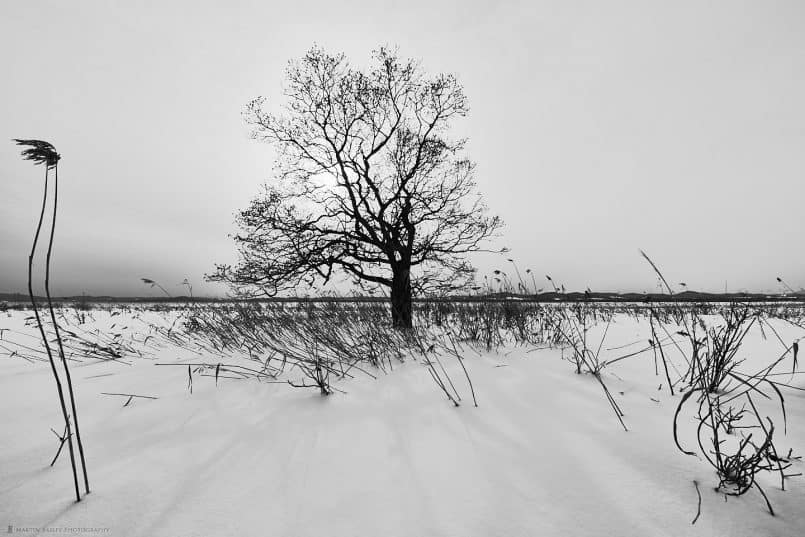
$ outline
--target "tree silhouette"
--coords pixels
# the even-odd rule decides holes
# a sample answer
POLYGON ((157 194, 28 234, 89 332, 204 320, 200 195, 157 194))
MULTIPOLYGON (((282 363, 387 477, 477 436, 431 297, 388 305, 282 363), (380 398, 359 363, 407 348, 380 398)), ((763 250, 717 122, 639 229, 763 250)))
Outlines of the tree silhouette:
POLYGON ((416 61, 400 59, 395 51, 383 47, 373 53, 373 66, 365 72, 351 67, 343 54, 331 55, 314 46, 300 61, 289 63, 284 95, 288 101, 282 113, 267 112, 264 97, 250 101, 243 116, 253 128, 252 137, 271 144, 277 153, 275 180, 236 218, 241 232, 235 236, 241 258, 237 266, 219 265, 208 280, 228 282, 239 292, 269 295, 329 281, 340 272, 365 289, 389 288, 392 322, 397 327, 412 327, 411 295, 428 291, 461 288, 471 281, 475 271, 463 255, 481 250, 485 241, 494 236, 503 224, 499 217, 489 215, 475 188, 473 163, 464 156, 465 139, 449 139, 447 131, 453 120, 467 115, 468 108, 463 89, 453 75, 441 74, 427 78, 416 61))

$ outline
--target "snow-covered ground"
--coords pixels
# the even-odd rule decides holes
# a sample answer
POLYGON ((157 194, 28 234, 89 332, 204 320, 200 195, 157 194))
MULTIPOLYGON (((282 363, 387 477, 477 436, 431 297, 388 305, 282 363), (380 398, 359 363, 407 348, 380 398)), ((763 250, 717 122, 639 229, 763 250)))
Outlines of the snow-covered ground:
MULTIPOLYGON (((155 363, 221 361, 221 356, 203 356, 174 345, 142 346, 143 356, 130 352, 117 362, 85 359, 71 363, 92 493, 75 504, 66 449, 53 469, 48 466, 58 443, 50 428, 61 431, 61 415, 49 365, 43 361, 30 362, 7 350, 24 345, 37 348, 36 328, 24 322, 31 312, 0 313, 0 512, 0 531, 44 527, 73 534, 128 536, 286 535, 291 536, 548 536, 557 535, 678 536, 797 536, 805 534, 805 480, 793 477, 781 492, 778 475, 762 476, 760 481, 778 515, 770 516, 758 491, 727 499, 713 490, 718 478, 706 461, 679 453, 672 439, 672 418, 681 396, 670 396, 661 370, 657 377, 652 352, 621 360, 603 375, 624 414, 629 431, 623 431, 593 376, 576 374, 559 349, 506 348, 486 353, 464 353, 479 404, 475 409, 459 364, 447 357, 443 360, 463 400, 459 408, 450 404, 422 365, 411 360, 376 380, 363 376, 336 384, 343 391, 324 398, 315 391, 257 381, 196 377, 190 394, 186 367, 159 366, 155 363), (701 515, 695 525, 697 496, 694 479, 701 485, 701 515), (138 394, 158 399, 129 399, 102 392, 138 394)), ((786 390, 788 421, 786 436, 774 405, 762 406, 780 425, 776 440, 781 451, 805 452, 805 391, 786 390)), ((614 357, 642 348, 650 335, 648 322, 619 314, 606 335, 601 356, 614 357)), ((142 342, 156 313, 98 312, 81 329, 97 328, 142 342)), ((747 371, 774 360, 781 352, 780 342, 753 329, 743 347, 747 371)), ((805 336, 805 331, 782 321, 772 322, 787 343, 805 336)), ((801 375, 785 381, 805 388, 801 375)), ((802 472, 803 462, 795 462, 792 472, 802 472)))

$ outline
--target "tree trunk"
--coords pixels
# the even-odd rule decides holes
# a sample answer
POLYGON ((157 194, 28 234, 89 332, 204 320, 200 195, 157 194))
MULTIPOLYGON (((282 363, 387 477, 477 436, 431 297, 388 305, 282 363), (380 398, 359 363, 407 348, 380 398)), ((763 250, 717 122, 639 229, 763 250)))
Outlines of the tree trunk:
POLYGON ((408 329, 412 329, 412 292, 410 278, 410 267, 406 266, 402 266, 393 268, 393 274, 391 290, 391 305, 392 323, 395 328, 408 329))

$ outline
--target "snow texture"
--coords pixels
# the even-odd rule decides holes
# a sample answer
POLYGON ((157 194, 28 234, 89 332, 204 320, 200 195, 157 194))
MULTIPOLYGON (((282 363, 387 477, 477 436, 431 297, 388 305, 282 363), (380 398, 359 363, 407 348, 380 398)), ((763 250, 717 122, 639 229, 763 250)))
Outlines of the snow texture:
MULTIPOLYGON (((66 450, 52 469, 48 465, 59 443, 49 428, 62 432, 61 415, 48 363, 0 354, 0 527, 56 529, 78 535, 151 536, 274 535, 303 536, 638 536, 805 536, 805 486, 800 478, 789 479, 784 493, 776 476, 762 476, 761 482, 778 514, 770 517, 757 490, 729 499, 713 490, 718 478, 706 461, 679 453, 672 440, 672 417, 680 397, 669 395, 662 371, 656 377, 653 354, 645 352, 605 369, 604 379, 624 412, 628 433, 621 428, 598 383, 589 375, 577 375, 558 349, 513 347, 480 353, 467 349, 465 358, 480 404, 475 409, 458 363, 446 357, 445 364, 464 400, 459 408, 449 403, 421 364, 411 360, 375 380, 364 376, 336 384, 343 391, 324 398, 315 391, 262 382, 197 376, 189 393, 186 367, 155 366, 167 362, 219 362, 220 356, 202 356, 177 346, 165 345, 112 362, 87 359, 71 363, 92 493, 76 505, 66 450), (693 480, 701 485, 701 516, 694 526, 698 498, 693 480), (109 396, 101 392, 140 394, 158 400, 109 396)), ((611 358, 643 347, 650 334, 646 320, 618 315, 608 333, 601 353, 611 358)), ((159 314, 146 312, 118 314, 98 310, 82 328, 142 335, 159 314)), ((779 449, 801 454, 805 445, 805 391, 787 390, 788 433, 777 438, 779 449)), ((25 321, 31 312, 0 313, 1 344, 38 346, 36 328, 25 321)), ((752 331, 740 355, 760 366, 779 356, 780 344, 752 331)), ((784 341, 793 341, 805 332, 781 321, 773 321, 784 341)), ((772 405, 762 409, 780 419, 772 405)), ((804 387, 798 374, 790 382, 804 387)), ((802 471, 802 461, 792 471, 802 471)))

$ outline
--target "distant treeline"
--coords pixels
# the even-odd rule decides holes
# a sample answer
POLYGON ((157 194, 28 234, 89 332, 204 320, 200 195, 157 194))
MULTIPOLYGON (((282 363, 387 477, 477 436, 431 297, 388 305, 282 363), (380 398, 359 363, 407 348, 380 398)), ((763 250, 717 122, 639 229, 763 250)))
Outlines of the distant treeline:
MULTIPOLYGON (((671 295, 659 293, 555 292, 532 294, 494 293, 488 294, 436 296, 414 298, 414 302, 460 302, 523 301, 540 303, 573 302, 693 302, 699 303, 720 302, 805 302, 805 293, 772 294, 762 293, 706 293, 691 291, 686 291, 671 295)), ((167 296, 157 297, 123 297, 82 295, 76 296, 54 297, 54 301, 63 304, 120 304, 143 303, 221 303, 246 301, 264 303, 312 302, 385 302, 389 299, 384 296, 358 296, 262 297, 258 298, 167 296)), ((27 295, 16 293, 0 293, 0 302, 15 303, 26 303, 30 300, 27 295)))

